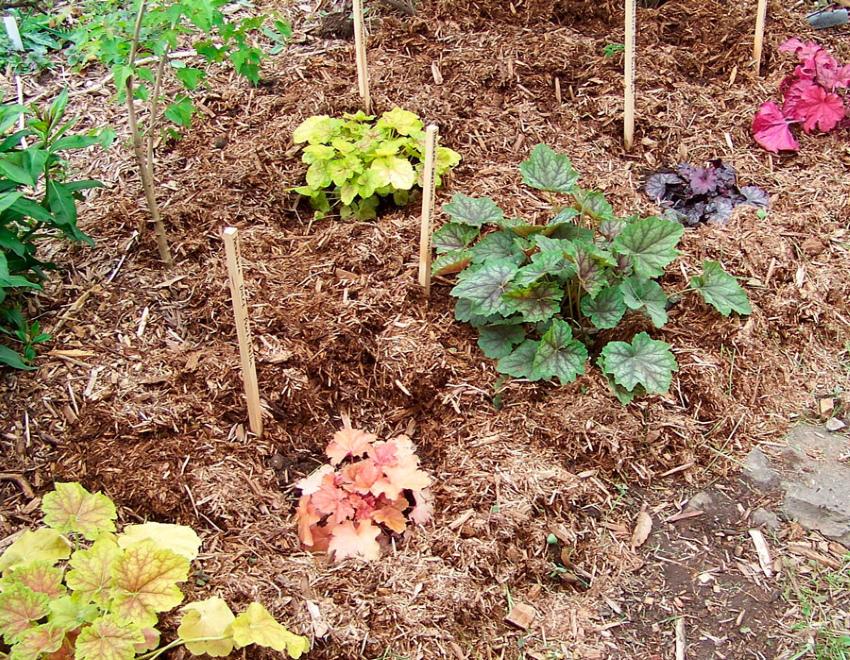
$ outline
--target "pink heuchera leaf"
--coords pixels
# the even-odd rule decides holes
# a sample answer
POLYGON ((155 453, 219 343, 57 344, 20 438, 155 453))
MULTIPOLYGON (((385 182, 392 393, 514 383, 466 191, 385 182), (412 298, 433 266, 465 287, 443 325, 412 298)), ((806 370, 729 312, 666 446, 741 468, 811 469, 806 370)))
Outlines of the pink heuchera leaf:
POLYGON ((362 494, 369 493, 376 481, 384 475, 381 470, 372 459, 366 459, 349 465, 343 469, 343 474, 348 486, 355 491, 362 494))
POLYGON ((355 512, 354 508, 350 502, 350 494, 336 485, 334 477, 330 474, 324 481, 320 490, 315 493, 311 496, 311 502, 315 507, 318 512, 331 516, 331 520, 338 524, 349 518, 353 517, 355 512))
POLYGON ((776 103, 769 101, 761 105, 753 120, 752 129, 754 137, 758 144, 768 151, 775 153, 782 151, 799 151, 799 145, 789 129, 788 121, 776 103))
POLYGON ((787 40, 779 46, 779 52, 792 52, 796 54, 801 61, 814 57, 816 53, 823 49, 820 45, 814 42, 803 42, 799 39, 795 37, 787 40))
POLYGON ((366 433, 360 430, 347 427, 335 433, 333 439, 327 448, 326 453, 333 465, 338 465, 345 458, 349 456, 357 457, 366 454, 372 443, 377 439, 375 435, 366 433))
POLYGON ((828 132, 834 129, 845 116, 845 109, 843 101, 837 94, 828 91, 818 85, 811 84, 803 89, 789 110, 792 118, 803 122, 803 128, 808 134, 817 129, 823 132, 828 132))
POLYGON ((301 491, 303 495, 311 495, 320 489, 326 475, 333 473, 333 467, 329 465, 323 465, 323 466, 304 479, 302 479, 295 484, 301 491))
POLYGON ((377 559, 380 555, 380 547, 376 539, 381 533, 380 528, 375 525, 369 519, 355 523, 346 521, 334 527, 331 532, 331 539, 328 547, 329 551, 333 553, 335 561, 339 562, 343 559, 349 557, 361 558, 367 561, 377 559))
POLYGON ((413 496, 416 504, 409 515, 411 521, 417 524, 423 525, 430 521, 433 515, 433 504, 431 494, 427 491, 414 491, 413 496))
POLYGON ((395 464, 397 460, 396 451, 396 447, 393 441, 388 442, 379 442, 374 444, 369 450, 368 454, 376 466, 381 467, 395 464))

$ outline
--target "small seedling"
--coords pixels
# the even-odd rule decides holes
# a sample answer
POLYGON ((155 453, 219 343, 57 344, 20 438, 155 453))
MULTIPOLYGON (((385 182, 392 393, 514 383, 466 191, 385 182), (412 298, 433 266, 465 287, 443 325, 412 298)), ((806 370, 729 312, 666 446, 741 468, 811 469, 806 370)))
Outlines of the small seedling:
POLYGON ((625 48, 624 44, 618 43, 608 43, 603 49, 603 56, 606 58, 612 58, 619 54, 624 52, 625 48))

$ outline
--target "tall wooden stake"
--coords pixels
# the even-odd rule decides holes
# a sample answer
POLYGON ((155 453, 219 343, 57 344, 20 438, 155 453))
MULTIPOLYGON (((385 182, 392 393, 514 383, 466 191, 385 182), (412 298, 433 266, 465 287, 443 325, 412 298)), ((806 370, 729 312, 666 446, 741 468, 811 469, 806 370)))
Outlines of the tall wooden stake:
POLYGON ((363 7, 362 0, 353 0, 353 19, 354 27, 356 59, 359 93, 364 105, 364 109, 366 113, 371 113, 371 101, 365 39, 365 26, 363 14, 363 7))
POLYGON ((241 253, 237 227, 226 227, 223 232, 229 280, 240 354, 242 375, 251 431, 258 437, 262 435, 263 425, 254 353, 243 278, 241 253))
POLYGON ((627 151, 632 149, 634 141, 635 103, 635 56, 636 34, 636 0, 625 0, 625 15, 624 68, 624 146, 627 151))
MULTIPOLYGON (((17 22, 14 16, 8 15, 3 17, 5 29, 14 50, 21 52, 25 50, 20 34, 17 22)), ((23 87, 21 78, 19 74, 15 73, 15 81, 18 105, 24 105, 24 100, 23 87)), ((19 130, 24 130, 25 126, 25 118, 23 113, 19 116, 18 123, 19 130)), ((27 143, 26 138, 21 138, 21 144, 25 150, 27 147, 27 143)), ((11 66, 7 70, 8 74, 11 70, 11 66)))
POLYGON ((760 71, 761 65, 767 9, 767 0, 758 0, 754 41, 753 58, 755 65, 755 71, 757 76, 761 75, 760 71))
POLYGON ((432 123, 426 128, 425 143, 425 158, 422 179, 422 205, 420 239, 420 248, 418 282, 424 289, 426 297, 430 295, 431 279, 431 251, 432 219, 435 197, 435 178, 436 148, 438 136, 438 127, 432 123))

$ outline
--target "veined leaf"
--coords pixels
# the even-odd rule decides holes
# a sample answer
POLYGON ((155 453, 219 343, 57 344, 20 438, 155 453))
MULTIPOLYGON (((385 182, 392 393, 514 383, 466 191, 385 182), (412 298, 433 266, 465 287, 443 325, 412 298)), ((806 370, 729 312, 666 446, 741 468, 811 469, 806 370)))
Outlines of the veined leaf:
POLYGON ((608 219, 604 219, 600 224, 598 229, 600 234, 608 240, 612 241, 620 234, 627 224, 625 220, 616 217, 608 219))
POLYGON ((734 277, 725 272, 719 262, 713 261, 703 261, 703 274, 690 280, 690 287, 698 291, 705 301, 716 309, 724 316, 729 316, 732 311, 742 315, 752 314, 752 309, 746 293, 734 277))
POLYGON ((496 231, 486 235, 471 248, 472 262, 477 265, 499 259, 509 260, 518 265, 525 261, 525 255, 522 250, 517 244, 517 238, 511 233, 507 231, 496 231))
POLYGON ((595 297, 607 284, 606 266, 611 265, 611 255, 593 245, 579 241, 564 241, 566 247, 565 254, 566 258, 575 268, 577 277, 581 286, 589 296, 595 297))
POLYGON ((474 303, 473 308, 474 313, 484 315, 497 313, 502 306, 501 298, 518 269, 517 265, 508 259, 497 259, 490 262, 469 267, 459 275, 457 285, 450 291, 453 296, 466 299, 474 303))
POLYGON ((38 660, 61 649, 65 638, 65 631, 48 624, 43 624, 24 630, 18 637, 18 642, 11 648, 10 660, 38 660))
POLYGON ((458 152, 446 147, 438 147, 436 154, 435 167, 437 174, 444 174, 461 162, 461 156, 458 152))
POLYGON ((96 605, 88 602, 88 598, 82 597, 79 593, 50 600, 48 605, 49 609, 48 622, 51 626, 67 631, 75 630, 85 624, 91 622, 100 615, 100 608, 96 605))
POLYGON ((540 343, 539 341, 527 339, 511 353, 497 361, 497 372, 517 378, 530 378, 532 368, 532 364, 540 343))
POLYGON ((457 250, 461 250, 465 248, 478 236, 479 230, 468 225, 451 222, 444 225, 432 235, 432 243, 438 254, 457 250))
POLYGON ((564 294, 558 284, 550 281, 539 281, 523 287, 510 287, 503 296, 504 309, 510 314, 516 313, 522 316, 523 321, 533 323, 547 320, 559 312, 564 294))
POLYGON ((572 382, 585 371, 585 364, 588 355, 585 346, 579 341, 573 338, 571 328, 567 322, 559 319, 554 319, 548 331, 543 334, 534 356, 530 374, 531 380, 548 380, 556 376, 562 385, 572 382))
POLYGON ((0 593, 0 633, 8 644, 13 644, 22 632, 33 625, 40 619, 47 615, 49 599, 46 595, 34 592, 22 585, 15 585, 0 593))
POLYGON ((131 660, 136 657, 135 649, 136 645, 145 643, 145 638, 139 626, 121 619, 113 615, 107 615, 96 620, 82 629, 76 641, 75 660, 131 660))
POLYGON ((342 120, 325 115, 316 115, 308 118, 297 127, 293 133, 293 142, 298 143, 307 142, 310 144, 320 144, 327 143, 336 136, 339 130, 344 124, 342 120))
POLYGON ((391 110, 382 114, 376 125, 377 129, 382 129, 387 128, 395 130, 399 135, 408 136, 423 129, 423 124, 417 115, 411 112, 396 107, 391 110))
POLYGON ((94 542, 89 548, 76 551, 69 562, 71 569, 66 576, 66 584, 77 595, 101 606, 106 607, 113 594, 113 573, 117 560, 121 555, 121 551, 113 538, 103 537, 94 542))
POLYGON ((79 533, 89 540, 94 540, 103 533, 115 531, 116 510, 112 501, 101 493, 91 493, 77 483, 65 483, 57 482, 52 492, 46 494, 43 498, 41 507, 44 514, 44 524, 62 533, 79 533))
POLYGON ((181 609, 183 615, 177 631, 180 638, 184 640, 186 648, 194 656, 206 654, 212 657, 226 657, 233 651, 234 642, 231 636, 230 626, 236 618, 225 601, 218 597, 212 597, 207 599, 190 603, 181 609), (213 639, 221 636, 224 639, 213 639), (191 641, 196 639, 205 641, 191 641))
POLYGON ((663 275, 664 268, 678 256, 679 252, 676 247, 684 231, 682 225, 677 222, 656 217, 649 217, 634 221, 626 226, 613 242, 614 252, 630 258, 635 274, 644 278, 655 278, 663 275))
POLYGON ((679 369, 667 343, 651 339, 647 333, 643 332, 636 335, 630 344, 625 342, 610 342, 601 351, 601 365, 604 371, 612 376, 615 383, 630 391, 639 385, 649 393, 665 394, 670 386, 673 372, 679 369))
POLYGON ((579 175, 573 168, 570 160, 567 156, 557 153, 545 144, 538 144, 532 151, 530 157, 519 166, 524 183, 538 189, 553 192, 570 193, 578 180, 579 175))
POLYGON ((614 220, 615 216, 612 206, 607 201, 602 193, 598 191, 587 190, 576 187, 572 192, 575 199, 582 214, 586 215, 598 222, 614 220))
POLYGON ((512 352, 514 346, 523 342, 525 338, 525 332, 522 325, 492 325, 490 326, 484 326, 479 329, 480 335, 477 343, 487 357, 493 359, 498 359, 504 357, 512 352))
POLYGON ((179 96, 171 103, 167 105, 163 114, 170 121, 182 127, 186 128, 190 126, 196 109, 191 99, 187 96, 179 96))
POLYGON ((443 211, 449 215, 454 222, 469 225, 475 227, 480 227, 485 224, 494 224, 500 222, 504 216, 503 211, 497 206, 493 200, 487 197, 479 198, 474 198, 457 192, 452 198, 451 202, 443 206, 443 211))
POLYGON ((9 569, 0 582, 0 590, 4 591, 17 584, 27 587, 34 592, 43 594, 52 599, 57 598, 65 593, 65 589, 62 583, 63 579, 63 572, 60 568, 53 566, 51 561, 32 561, 9 569))
POLYGON ((382 186, 389 185, 396 189, 403 190, 408 190, 413 187, 416 181, 416 176, 412 164, 405 158, 395 156, 376 158, 370 165, 370 170, 378 176, 382 186))
POLYGON ((333 159, 336 155, 335 149, 329 146, 322 144, 310 144, 302 150, 302 162, 309 164, 321 161, 327 161, 333 159))
POLYGON ((631 310, 642 311, 649 316, 655 327, 661 328, 667 321, 666 305, 668 301, 667 297, 660 285, 653 280, 645 279, 635 276, 624 279, 620 286, 626 306, 631 310))
POLYGON ((440 255, 432 262, 432 275, 435 276, 451 274, 460 272, 468 266, 471 262, 471 252, 468 250, 454 250, 456 251, 447 252, 440 255))
POLYGON ((201 540, 193 529, 187 526, 154 522, 149 522, 142 524, 125 526, 122 532, 117 538, 118 545, 124 549, 131 547, 141 542, 150 541, 156 548, 169 550, 191 561, 196 558, 201 544, 201 540))
POLYGON ((53 564, 60 560, 67 559, 70 555, 71 549, 68 543, 57 530, 42 528, 34 531, 27 530, 0 555, 0 569, 6 576, 10 569, 36 561, 43 561, 53 564))
POLYGON ((608 329, 616 327, 626 312, 626 305, 624 301, 624 296, 619 286, 613 286, 602 289, 594 298, 588 295, 584 296, 581 301, 581 312, 590 319, 594 327, 601 329, 608 329))
POLYGON ((253 644, 273 649, 279 652, 285 652, 292 658, 298 658, 309 650, 309 640, 305 637, 293 634, 275 620, 271 615, 261 604, 254 602, 249 605, 245 612, 238 615, 232 625, 233 639, 238 649, 253 644))
POLYGON ((513 284, 518 287, 528 286, 545 276, 556 278, 563 282, 573 277, 576 273, 575 267, 564 259, 563 251, 553 251, 538 252, 532 255, 531 263, 521 267, 513 280, 513 284))

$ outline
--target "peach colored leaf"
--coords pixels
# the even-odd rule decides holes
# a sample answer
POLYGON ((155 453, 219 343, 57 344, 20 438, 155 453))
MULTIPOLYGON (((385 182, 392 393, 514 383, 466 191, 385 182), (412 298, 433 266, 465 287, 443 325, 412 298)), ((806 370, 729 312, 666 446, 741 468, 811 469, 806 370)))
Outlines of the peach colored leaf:
POLYGON ((112 538, 104 537, 92 544, 88 549, 76 551, 69 562, 71 568, 66 577, 66 584, 77 596, 84 598, 86 602, 93 602, 103 607, 107 605, 113 594, 113 569, 122 552, 112 538))
POLYGON ((335 523, 339 523, 348 518, 351 518, 354 514, 354 509, 349 500, 350 494, 332 483, 325 482, 319 490, 311 496, 311 503, 319 513, 331 516, 331 520, 335 523))
POLYGON ((76 641, 76 660, 132 660, 135 656, 135 645, 145 643, 145 638, 138 626, 121 620, 113 615, 108 615, 95 620, 91 625, 82 629, 76 641))
POLYGON ((333 473, 333 468, 329 465, 323 465, 307 477, 296 482, 295 486, 301 490, 302 495, 311 495, 319 490, 326 476, 333 473))
POLYGON ((431 478, 424 472, 418 469, 415 463, 409 461, 404 464, 397 467, 385 467, 384 472, 387 478, 376 484, 376 488, 380 491, 375 494, 382 494, 386 495, 388 499, 394 500, 405 490, 420 491, 428 487, 431 483, 431 478))
POLYGON ((323 518, 315 509, 312 505, 310 496, 304 495, 299 500, 296 516, 299 537, 304 545, 308 546, 312 546, 314 542, 312 531, 313 526, 323 518))
POLYGON ((410 520, 417 524, 424 525, 432 519, 433 513, 433 498, 428 490, 413 491, 413 496, 415 501, 415 505, 409 515, 410 520))
POLYGON ((390 466, 396 464, 397 458, 396 451, 396 447, 393 441, 388 442, 376 442, 368 451, 369 456, 377 467, 390 466))
POLYGON ((374 512, 372 518, 375 522, 386 525, 390 529, 400 534, 404 532, 406 528, 406 520, 404 514, 397 507, 387 505, 374 512))
POLYGON ((44 594, 51 598, 57 598, 65 593, 65 589, 62 583, 63 577, 63 570, 53 566, 50 562, 42 561, 36 561, 26 564, 17 566, 6 573, 5 577, 0 580, 0 590, 5 590, 16 583, 24 586, 35 592, 44 594))
POLYGON ((349 456, 357 457, 366 454, 372 443, 378 439, 375 435, 366 433, 361 430, 350 428, 344 428, 335 433, 331 442, 326 449, 326 454, 330 458, 333 465, 337 465, 344 459, 349 456))
POLYGON ((31 627, 40 619, 47 615, 49 599, 43 594, 39 594, 21 585, 16 585, 0 593, 0 631, 7 644, 13 644, 21 633, 31 627))
POLYGON ((137 643, 134 648, 136 654, 144 653, 155 649, 159 646, 161 635, 159 631, 152 627, 148 627, 141 630, 145 642, 137 643))
POLYGON ((62 533, 79 533, 89 540, 94 540, 104 532, 114 532, 117 514, 113 502, 106 496, 101 493, 91 493, 78 483, 65 483, 57 482, 54 486, 54 490, 43 497, 41 508, 44 514, 44 524, 62 533))
POLYGON ((329 544, 329 551, 334 554, 334 559, 338 562, 347 557, 361 558, 367 561, 377 559, 380 555, 380 546, 376 540, 380 533, 380 528, 374 525, 368 519, 355 524, 350 521, 346 521, 332 528, 332 537, 329 544))
POLYGON ((357 492, 363 494, 368 493, 373 485, 382 475, 381 470, 372 459, 365 459, 349 465, 344 468, 343 473, 349 485, 357 492))
POLYGON ((24 631, 18 638, 18 642, 13 646, 10 658, 17 660, 38 660, 46 654, 54 653, 60 649, 65 639, 65 631, 49 624, 42 624, 24 631))

